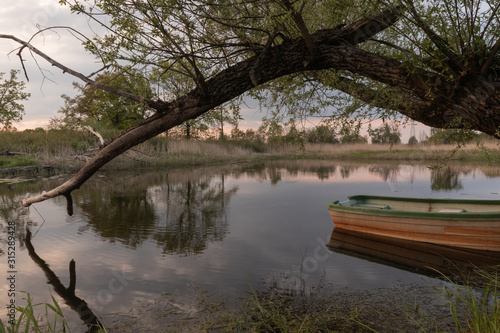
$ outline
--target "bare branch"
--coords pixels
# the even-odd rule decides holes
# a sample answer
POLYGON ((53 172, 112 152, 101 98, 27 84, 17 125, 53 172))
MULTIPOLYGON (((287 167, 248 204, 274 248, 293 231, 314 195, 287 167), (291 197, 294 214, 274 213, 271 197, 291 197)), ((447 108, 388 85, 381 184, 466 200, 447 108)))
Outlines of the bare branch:
POLYGON ((103 146, 105 145, 105 141, 101 135, 100 133, 99 133, 94 129, 90 126, 83 126, 83 128, 87 130, 96 136, 97 136, 101 144, 101 146, 103 146))
POLYGON ((154 108, 159 106, 164 103, 159 101, 155 101, 133 94, 126 92, 122 90, 110 87, 88 78, 88 77, 63 65, 50 57, 35 47, 31 44, 16 37, 11 35, 0 34, 0 38, 5 39, 10 39, 22 45, 18 52, 19 58, 23 61, 21 57, 22 52, 26 48, 39 56, 44 59, 53 66, 57 67, 63 71, 63 73, 67 73, 75 77, 80 79, 84 82, 90 85, 105 91, 115 94, 140 103, 145 103, 154 108))

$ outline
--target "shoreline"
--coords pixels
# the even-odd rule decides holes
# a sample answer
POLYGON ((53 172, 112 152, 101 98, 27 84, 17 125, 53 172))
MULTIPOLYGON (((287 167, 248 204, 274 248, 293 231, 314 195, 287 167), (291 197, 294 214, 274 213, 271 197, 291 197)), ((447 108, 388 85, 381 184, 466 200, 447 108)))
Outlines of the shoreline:
MULTIPOLYGON (((114 171, 161 168, 165 169, 187 167, 214 166, 228 164, 240 164, 257 163, 276 160, 334 160, 364 163, 374 163, 427 164, 431 168, 438 168, 454 163, 487 166, 496 166, 500 164, 500 148, 498 144, 493 142, 479 146, 475 145, 461 146, 449 145, 427 146, 355 144, 348 145, 336 144, 277 145, 270 145, 262 152, 258 152, 252 149, 230 141, 169 140, 158 149, 158 144, 145 143, 138 146, 111 161, 101 169, 105 171, 114 171)), ((69 174, 77 172, 92 155, 87 152, 76 152, 67 147, 56 152, 28 152, 23 154, 8 156, 0 156, 0 178, 34 177, 36 178, 61 173, 69 174)))

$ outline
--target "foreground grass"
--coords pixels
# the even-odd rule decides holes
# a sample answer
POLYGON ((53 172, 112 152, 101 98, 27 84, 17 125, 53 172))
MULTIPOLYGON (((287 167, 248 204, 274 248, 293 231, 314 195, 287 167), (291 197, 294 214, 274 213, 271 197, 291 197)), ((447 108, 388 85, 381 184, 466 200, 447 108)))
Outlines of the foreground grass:
MULTIPOLYGON (((273 287, 258 291, 251 288, 246 297, 229 301, 224 297, 211 294, 194 286, 190 288, 191 294, 181 296, 169 293, 146 304, 131 304, 130 313, 109 315, 107 328, 96 328, 93 332, 321 332, 360 333, 364 332, 397 333, 423 332, 495 333, 500 332, 500 297, 498 269, 492 271, 478 271, 485 283, 479 287, 466 276, 457 281, 444 277, 444 283, 430 282, 426 285, 399 285, 389 288, 370 291, 334 291, 318 287, 314 293, 306 295, 289 290, 283 290, 273 287)), ((0 332, 72 332, 56 300, 52 297, 52 302, 34 305, 28 293, 26 306, 18 308, 19 320, 15 326, 8 326, 0 323, 0 332), (45 315, 37 317, 34 310, 36 306, 45 308, 45 315)))
POLYGON ((480 278, 486 282, 479 291, 471 285, 469 280, 462 278, 459 282, 461 287, 457 287, 457 283, 450 283, 451 287, 446 286, 441 290, 450 305, 450 311, 458 332, 496 333, 500 332, 500 278, 498 270, 492 271, 483 271, 479 271, 480 278), (464 323, 463 317, 467 318, 464 323))
MULTIPOLYGON (((26 305, 22 307, 16 307, 16 318, 15 323, 4 323, 0 318, 0 332, 6 333, 31 332, 45 332, 50 333, 67 332, 71 332, 71 328, 66 319, 56 299, 52 295, 52 302, 40 303, 34 304, 33 299, 29 293, 26 293, 26 297, 22 299, 26 300, 26 305), (43 315, 38 314, 41 307, 43 315)), ((90 327, 87 332, 92 333, 103 333, 107 331, 100 327, 90 327)))

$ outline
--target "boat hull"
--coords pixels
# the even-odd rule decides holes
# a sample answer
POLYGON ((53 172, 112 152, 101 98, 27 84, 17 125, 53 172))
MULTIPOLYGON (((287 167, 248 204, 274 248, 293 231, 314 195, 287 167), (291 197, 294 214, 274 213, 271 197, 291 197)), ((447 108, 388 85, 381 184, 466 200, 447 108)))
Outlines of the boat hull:
MULTIPOLYGON (((490 211, 486 213, 474 212, 446 212, 442 213, 418 211, 403 211, 390 209, 392 203, 388 198, 382 208, 372 208, 383 206, 374 204, 364 205, 360 204, 346 205, 336 202, 328 206, 334 225, 338 228, 376 235, 462 248, 490 251, 500 251, 500 212, 490 211)), ((401 203, 400 199, 393 204, 396 206, 401 203)), ((350 203, 354 199, 360 197, 350 197, 350 203)), ((489 206, 481 201, 482 206, 489 206)), ((432 201, 437 204, 437 200, 432 201)), ((467 204, 463 202, 462 206, 467 204)))

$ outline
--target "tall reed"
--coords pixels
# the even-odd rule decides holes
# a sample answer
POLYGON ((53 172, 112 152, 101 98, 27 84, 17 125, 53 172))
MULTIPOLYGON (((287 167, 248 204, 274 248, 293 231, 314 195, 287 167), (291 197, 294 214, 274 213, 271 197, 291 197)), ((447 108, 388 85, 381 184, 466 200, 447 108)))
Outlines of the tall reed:
POLYGON ((475 274, 474 281, 481 281, 480 286, 472 282, 470 276, 462 276, 456 281, 452 281, 450 278, 446 277, 448 284, 442 288, 442 293, 446 299, 449 305, 451 314, 458 332, 485 333, 500 333, 500 287, 499 272, 498 268, 489 270, 475 268, 475 274))
MULTIPOLYGON (((71 328, 66 319, 56 299, 52 296, 52 303, 42 303, 34 304, 33 299, 29 293, 26 293, 26 298, 22 298, 26 300, 26 305, 16 307, 17 319, 14 324, 4 323, 0 318, 0 332, 10 333, 33 332, 40 332, 55 333, 64 332, 71 333, 71 328), (38 315, 36 310, 41 307, 44 307, 43 315, 38 315)), ((104 328, 91 329, 91 333, 102 333, 107 332, 104 328)))

